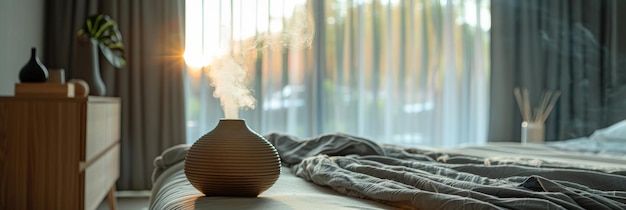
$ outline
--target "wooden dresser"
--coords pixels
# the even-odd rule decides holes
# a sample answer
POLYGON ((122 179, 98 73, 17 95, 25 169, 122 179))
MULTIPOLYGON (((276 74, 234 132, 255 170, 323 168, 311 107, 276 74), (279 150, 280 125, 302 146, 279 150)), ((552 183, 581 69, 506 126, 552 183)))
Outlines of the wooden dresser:
POLYGON ((95 210, 106 195, 110 204, 115 208, 115 183, 119 176, 120 100, 116 98, 91 96, 86 98, 42 98, 0 97, 0 209, 61 209, 65 210, 82 209, 95 210))

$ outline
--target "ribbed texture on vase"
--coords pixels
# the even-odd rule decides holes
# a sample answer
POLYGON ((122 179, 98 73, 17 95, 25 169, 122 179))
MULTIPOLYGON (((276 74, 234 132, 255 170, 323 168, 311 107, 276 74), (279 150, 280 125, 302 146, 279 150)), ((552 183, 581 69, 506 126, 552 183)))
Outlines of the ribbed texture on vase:
POLYGON ((243 120, 237 119, 222 119, 214 129, 203 136, 191 146, 186 157, 185 168, 185 174, 192 185, 207 196, 236 196, 255 197, 272 186, 280 176, 280 158, 274 146, 261 136, 249 129, 243 120))

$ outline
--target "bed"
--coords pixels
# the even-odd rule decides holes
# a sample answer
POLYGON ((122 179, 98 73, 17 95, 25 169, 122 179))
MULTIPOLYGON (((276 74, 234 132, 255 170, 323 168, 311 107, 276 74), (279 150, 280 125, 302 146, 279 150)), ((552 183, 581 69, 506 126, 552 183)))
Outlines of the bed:
POLYGON ((278 150, 283 165, 280 177, 275 185, 255 198, 223 197, 205 197, 188 182, 183 172, 184 158, 189 145, 179 145, 171 148, 155 159, 152 194, 150 198, 150 209, 382 209, 626 209, 626 128, 626 122, 621 122, 611 127, 599 130, 589 137, 539 144, 499 143, 453 148, 437 148, 405 147, 390 145, 380 145, 370 140, 341 133, 329 134, 306 139, 278 133, 272 133, 265 136, 278 150))

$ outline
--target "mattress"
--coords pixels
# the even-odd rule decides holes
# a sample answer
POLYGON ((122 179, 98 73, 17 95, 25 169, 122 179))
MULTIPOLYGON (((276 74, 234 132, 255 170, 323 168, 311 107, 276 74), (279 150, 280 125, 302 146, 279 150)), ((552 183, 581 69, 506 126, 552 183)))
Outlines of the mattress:
POLYGON ((276 133, 265 136, 278 150, 283 164, 281 175, 276 184, 257 198, 217 197, 206 197, 190 185, 183 172, 184 156, 189 145, 181 145, 167 150, 155 160, 152 195, 150 199, 150 209, 392 209, 396 208, 403 209, 626 209, 626 143, 618 141, 598 141, 591 139, 579 139, 554 143, 538 144, 501 143, 445 149, 437 148, 404 147, 392 145, 379 145, 370 140, 344 134, 331 134, 305 139, 276 133))
MULTIPOLYGON (((175 162, 174 160, 164 171, 159 173, 158 177, 154 177, 152 194, 150 200, 150 209, 160 210, 171 209, 272 209, 280 210, 287 209, 388 209, 392 207, 369 200, 346 196, 339 193, 328 188, 316 185, 301 178, 295 176, 291 171, 289 167, 282 167, 280 177, 272 187, 255 198, 237 197, 206 197, 192 186, 186 178, 183 170, 184 166, 184 161, 175 162)), ((188 148, 187 145, 180 145, 165 152, 184 154, 188 148)), ((183 156, 174 157, 170 155, 170 160, 177 159, 183 156)))

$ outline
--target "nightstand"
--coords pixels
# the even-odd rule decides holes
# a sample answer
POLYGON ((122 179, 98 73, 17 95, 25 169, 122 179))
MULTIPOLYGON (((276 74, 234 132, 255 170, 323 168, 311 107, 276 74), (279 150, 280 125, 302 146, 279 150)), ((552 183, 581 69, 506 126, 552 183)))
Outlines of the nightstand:
POLYGON ((118 98, 90 96, 86 98, 42 98, 20 97, 0 97, 0 209, 95 209, 106 195, 111 205, 115 207, 115 183, 119 176, 120 136, 120 102, 118 98))

